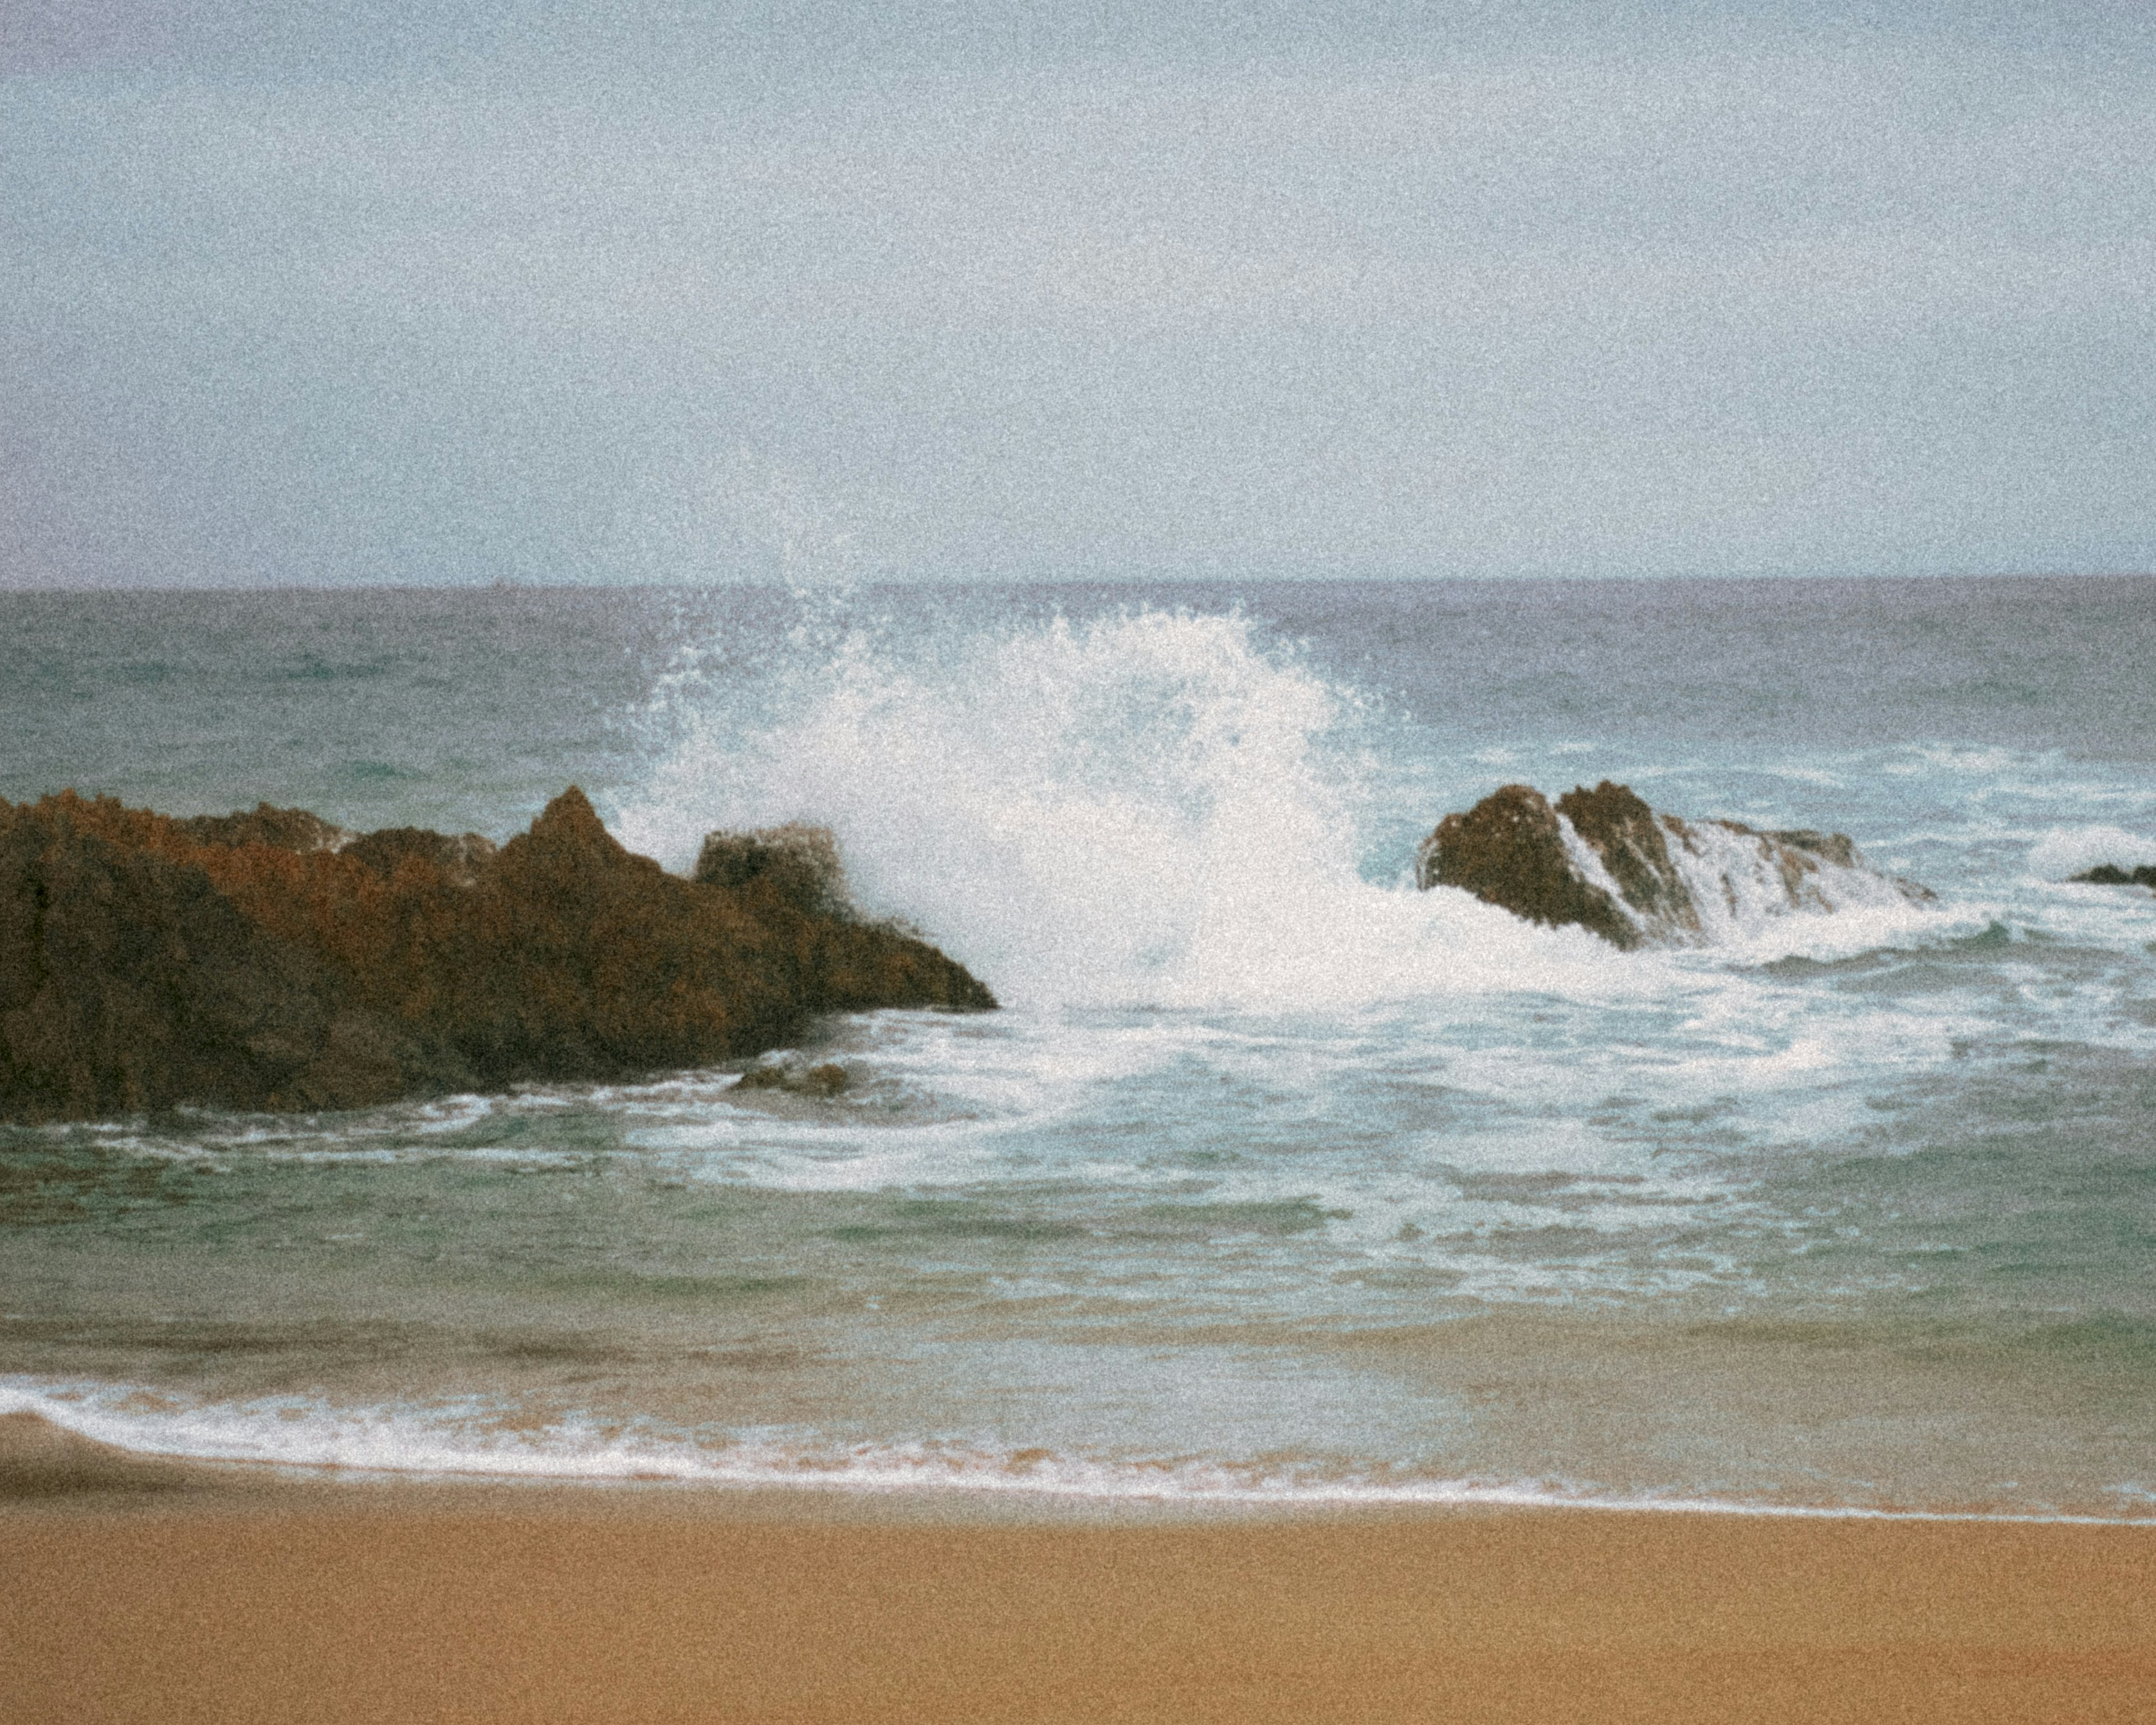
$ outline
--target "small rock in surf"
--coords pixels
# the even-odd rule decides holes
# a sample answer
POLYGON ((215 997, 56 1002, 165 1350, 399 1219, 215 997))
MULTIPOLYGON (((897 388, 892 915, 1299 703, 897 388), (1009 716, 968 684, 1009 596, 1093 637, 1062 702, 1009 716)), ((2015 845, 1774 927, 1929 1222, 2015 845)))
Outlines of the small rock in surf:
POLYGON ((2106 862, 2068 878, 2074 883, 2107 886, 2143 886, 2156 890, 2156 865, 2139 865, 2129 870, 2106 862))
POLYGON ((1415 875, 1419 887, 1455 886, 1533 922, 1586 928, 1620 947, 1713 944, 1772 915, 1924 902, 1934 898, 1928 888, 1871 869, 1847 835, 1801 829, 1764 831, 1731 820, 1686 821, 1652 809, 1630 788, 1605 780, 1592 790, 1578 787, 1553 803, 1525 784, 1504 786, 1468 811, 1447 814, 1417 850, 1415 875))
POLYGON ((851 1080, 843 1066, 829 1062, 805 1066, 777 1063, 756 1065, 743 1073, 732 1087, 747 1090, 775 1090, 796 1094, 827 1098, 836 1096, 848 1088, 851 1080))

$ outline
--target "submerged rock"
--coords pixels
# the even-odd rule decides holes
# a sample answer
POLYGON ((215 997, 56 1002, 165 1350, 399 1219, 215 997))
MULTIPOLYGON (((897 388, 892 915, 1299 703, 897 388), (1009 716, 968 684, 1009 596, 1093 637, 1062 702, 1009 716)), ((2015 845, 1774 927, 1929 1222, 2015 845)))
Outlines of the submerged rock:
POLYGON ((2156 889, 2156 865, 2138 865, 2129 870, 2108 863, 2097 865, 2083 872, 2069 877, 2074 883, 2109 886, 2135 885, 2156 889))
POLYGON ((506 845, 404 829, 356 837, 298 810, 182 821, 67 793, 23 806, 0 802, 0 1120, 87 1118, 192 1104, 236 1109, 337 1108, 524 1081, 614 1078, 736 1058, 789 1041, 813 1014, 886 1006, 992 1009, 994 999, 969 973, 922 942, 757 884, 682 880, 621 847, 573 786, 506 845))
POLYGON ((1928 889, 1871 870, 1847 835, 1803 829, 1763 831, 1727 819, 1691 822, 1653 809, 1630 788, 1605 780, 1592 790, 1578 787, 1552 804, 1530 786, 1506 785, 1466 812, 1447 814, 1418 850, 1415 872, 1418 886, 1455 886, 1531 921, 1550 926, 1580 925, 1625 950, 1645 944, 1698 945, 1726 937, 1759 918, 1798 911, 1827 911, 1857 904, 1905 904, 1931 900, 1928 889))
POLYGON ((752 1066, 742 1075, 732 1088, 756 1091, 770 1090, 826 1098, 840 1094, 850 1086, 850 1076, 842 1065, 829 1062, 807 1065, 777 1062, 752 1066))

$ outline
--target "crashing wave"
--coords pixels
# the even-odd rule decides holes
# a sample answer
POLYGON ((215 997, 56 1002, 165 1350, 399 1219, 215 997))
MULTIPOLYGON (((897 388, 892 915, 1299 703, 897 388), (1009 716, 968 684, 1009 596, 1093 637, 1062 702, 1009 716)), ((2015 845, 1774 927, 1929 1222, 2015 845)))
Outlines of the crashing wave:
POLYGON ((1926 888, 1870 867, 1847 835, 1801 829, 1763 831, 1730 820, 1689 821, 1655 810, 1629 788, 1604 780, 1592 791, 1578 787, 1553 804, 1527 785, 1505 786, 1465 813, 1449 814, 1417 850, 1415 875, 1418 886, 1454 886, 1532 922, 1555 927, 1578 923, 1622 948, 1720 944, 1743 937, 1774 916, 1923 903, 1935 896, 1926 888))

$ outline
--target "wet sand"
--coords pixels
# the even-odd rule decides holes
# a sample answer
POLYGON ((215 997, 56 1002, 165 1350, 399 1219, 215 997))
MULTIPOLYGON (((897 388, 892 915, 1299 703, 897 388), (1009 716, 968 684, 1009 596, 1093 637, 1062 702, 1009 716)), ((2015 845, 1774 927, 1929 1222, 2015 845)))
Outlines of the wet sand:
POLYGON ((44 1462, 0 1474, 0 1719, 33 1722, 1112 1722, 2156 1721, 2156 1527, 1766 1518, 1667 1512, 1464 1511, 1318 1517, 1129 1515, 823 1493, 321 1483, 135 1464, 93 1447, 46 1441, 44 1462))

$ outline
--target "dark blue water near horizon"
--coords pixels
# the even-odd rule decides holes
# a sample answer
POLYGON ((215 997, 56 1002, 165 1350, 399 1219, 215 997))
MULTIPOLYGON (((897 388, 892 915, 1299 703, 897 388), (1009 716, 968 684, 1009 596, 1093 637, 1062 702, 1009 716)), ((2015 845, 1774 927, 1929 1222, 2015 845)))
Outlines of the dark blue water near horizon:
MULTIPOLYGON (((1757 743, 1958 740, 2143 760, 2156 747, 2156 579, 2146 576, 1853 580, 1096 583, 859 588, 847 603, 864 619, 927 614, 963 630, 969 620, 1101 615, 1129 605, 1251 616, 1282 639, 1305 642, 1327 674, 1463 737, 1501 742, 1522 726, 1565 722, 1631 736, 1738 735, 1757 743)), ((566 771, 604 787, 637 772, 642 735, 633 721, 685 646, 727 627, 776 634, 794 620, 799 600, 783 588, 528 588, 0 593, 0 614, 16 665, 0 688, 14 742, 0 764, 0 794, 18 801, 69 786, 188 813, 218 812, 235 797, 300 803, 359 826, 422 795, 430 763, 452 784, 459 768, 501 779, 521 765, 534 777, 511 821, 527 820, 566 771), (557 689, 557 703, 532 704, 511 679, 557 689), (440 753, 405 759, 430 734, 440 753), (349 746, 324 749, 323 728, 349 746)), ((445 805, 444 824, 470 826, 491 810, 461 814, 445 805)))

